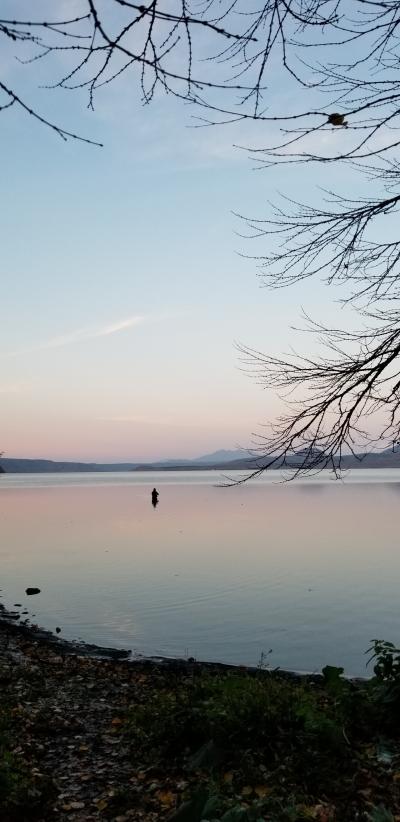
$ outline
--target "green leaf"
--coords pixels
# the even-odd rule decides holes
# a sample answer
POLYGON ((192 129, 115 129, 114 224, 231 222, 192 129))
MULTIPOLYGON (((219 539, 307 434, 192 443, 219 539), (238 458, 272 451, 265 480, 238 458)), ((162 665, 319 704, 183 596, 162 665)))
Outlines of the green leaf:
POLYGON ((391 812, 384 807, 386 806, 380 805, 372 810, 370 817, 371 822, 394 822, 394 818, 391 812))
POLYGON ((216 746, 213 740, 210 740, 201 747, 201 748, 192 755, 189 760, 189 766, 194 769, 203 768, 211 769, 220 764, 223 759, 222 751, 216 746))
POLYGON ((381 764, 389 767, 392 763, 394 754, 392 750, 388 746, 381 742, 377 747, 377 761, 381 764))
POLYGON ((211 795, 208 799, 203 809, 202 814, 202 818, 205 820, 209 820, 209 822, 212 822, 212 818, 215 814, 219 812, 221 808, 221 802, 220 797, 215 795, 211 795))
POLYGON ((324 678, 324 683, 328 691, 332 693, 336 694, 343 690, 346 685, 346 681, 342 679, 342 675, 344 671, 343 667, 338 667, 327 665, 322 669, 322 673, 324 678))

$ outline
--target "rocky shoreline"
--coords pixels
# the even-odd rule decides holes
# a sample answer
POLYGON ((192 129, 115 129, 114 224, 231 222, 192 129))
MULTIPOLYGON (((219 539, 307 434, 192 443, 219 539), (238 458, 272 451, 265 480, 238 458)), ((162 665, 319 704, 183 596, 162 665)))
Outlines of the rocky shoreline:
MULTIPOLYGON (((233 665, 228 663, 197 660, 193 657, 181 658, 158 656, 148 656, 136 655, 132 658, 132 651, 127 649, 116 649, 89 643, 79 640, 67 640, 42 627, 27 620, 21 620, 18 612, 9 610, 0 602, 0 634, 24 638, 35 643, 39 646, 50 649, 64 657, 68 655, 118 662, 126 661, 132 664, 163 666, 175 670, 190 670, 194 667, 209 671, 245 671, 251 675, 264 670, 268 673, 272 672, 284 679, 319 682, 322 680, 322 675, 318 673, 292 671, 278 668, 272 670, 268 668, 262 669, 258 666, 233 665)), ((353 682, 363 682, 365 678, 351 678, 353 682)))
POLYGON ((80 641, 65 640, 52 632, 32 623, 28 619, 22 620, 18 612, 6 609, 4 605, 0 603, 0 630, 13 636, 17 636, 32 640, 41 645, 46 646, 63 655, 78 655, 84 657, 91 657, 101 659, 119 660, 128 659, 131 655, 131 651, 122 649, 117 649, 104 647, 80 641))
POLYGON ((342 680, 339 669, 330 668, 324 675, 309 676, 185 660, 130 658, 129 652, 65 640, 34 625, 26 623, 0 605, 0 822, 168 822, 200 822, 207 819, 235 822, 283 822, 312 819, 318 822, 397 822, 400 818, 400 745, 396 714, 385 717, 387 709, 369 683, 342 680), (213 817, 201 809, 213 806, 213 817))
MULTIPOLYGON (((145 673, 141 667, 129 665, 113 654, 107 658, 107 649, 70 644, 44 631, 21 625, 9 620, 2 609, 0 624, 0 651, 1 731, 4 726, 8 743, 5 762, 12 762, 9 793, 19 784, 17 799, 1 796, 1 782, 5 778, 0 766, 0 817, 3 822, 48 822, 53 819, 59 822, 95 822, 106 819, 124 820, 158 820, 163 817, 162 806, 156 795, 156 787, 149 795, 142 789, 147 779, 133 767, 130 752, 121 732, 130 705, 136 701, 143 687, 142 678, 155 674, 145 673)), ((153 777, 160 790, 164 783, 153 777)))

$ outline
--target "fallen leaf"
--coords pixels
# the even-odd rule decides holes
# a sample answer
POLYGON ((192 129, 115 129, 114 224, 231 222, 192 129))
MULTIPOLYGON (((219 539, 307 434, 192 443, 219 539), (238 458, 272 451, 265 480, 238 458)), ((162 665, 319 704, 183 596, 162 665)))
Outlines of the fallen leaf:
POLYGON ((176 795, 172 791, 166 790, 159 790, 156 795, 161 803, 166 806, 170 807, 175 804, 176 800, 176 795))
POLYGON ((315 806, 307 806, 303 804, 299 806, 298 805, 298 809, 305 818, 310 819, 315 819, 316 817, 315 806))
POLYGON ((254 788, 254 791, 259 798, 263 798, 267 796, 271 793, 272 789, 268 787, 265 785, 259 785, 254 788))

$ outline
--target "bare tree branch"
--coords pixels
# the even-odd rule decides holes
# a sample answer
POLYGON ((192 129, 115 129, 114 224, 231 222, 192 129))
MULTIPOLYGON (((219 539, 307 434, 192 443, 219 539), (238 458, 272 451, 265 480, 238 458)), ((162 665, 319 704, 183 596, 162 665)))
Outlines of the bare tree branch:
POLYGON ((321 357, 293 356, 285 359, 263 354, 243 346, 238 346, 247 366, 264 387, 271 387, 280 392, 289 410, 269 426, 268 433, 255 435, 257 444, 252 453, 260 457, 260 467, 253 471, 252 477, 271 467, 291 468, 294 476, 328 467, 339 476, 344 454, 357 454, 363 447, 374 448, 377 440, 362 427, 362 420, 376 416, 380 417, 379 443, 382 448, 400 440, 400 313, 396 310, 392 312, 369 314, 375 325, 361 332, 350 332, 332 328, 326 328, 310 321, 309 330, 317 335, 325 350, 321 357))

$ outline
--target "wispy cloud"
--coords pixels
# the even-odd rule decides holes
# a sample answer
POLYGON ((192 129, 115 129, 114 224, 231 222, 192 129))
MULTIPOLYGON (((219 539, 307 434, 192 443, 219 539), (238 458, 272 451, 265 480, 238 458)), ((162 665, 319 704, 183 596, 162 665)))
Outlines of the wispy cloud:
POLYGON ((106 325, 98 326, 90 326, 72 331, 63 335, 57 336, 36 344, 28 348, 18 349, 7 353, 3 356, 16 356, 20 354, 24 354, 63 347, 76 344, 98 338, 109 336, 114 334, 131 328, 142 323, 147 319, 145 316, 135 315, 106 325))
POLYGON ((73 331, 67 334, 55 337, 40 344, 36 348, 41 350, 46 349, 62 347, 80 342, 107 336, 114 334, 132 327, 144 322, 145 318, 144 316, 135 315, 100 327, 91 326, 73 331))
POLYGON ((143 316, 135 316, 118 321, 102 328, 96 336, 106 336, 131 327, 135 325, 144 321, 145 317, 143 316))

